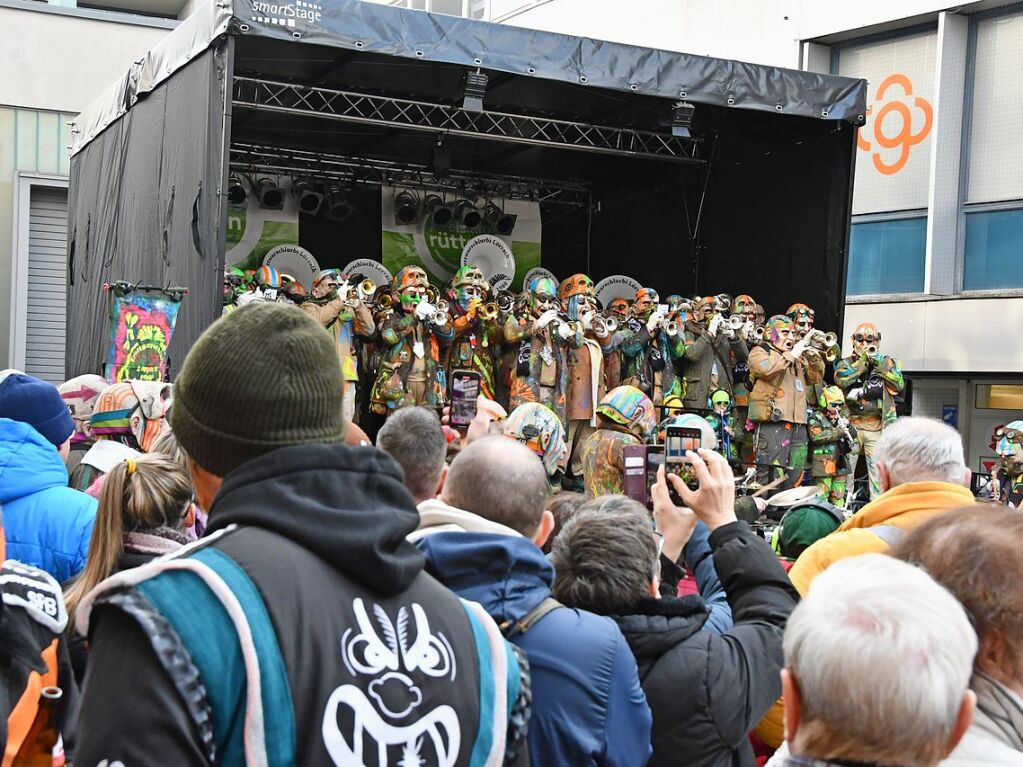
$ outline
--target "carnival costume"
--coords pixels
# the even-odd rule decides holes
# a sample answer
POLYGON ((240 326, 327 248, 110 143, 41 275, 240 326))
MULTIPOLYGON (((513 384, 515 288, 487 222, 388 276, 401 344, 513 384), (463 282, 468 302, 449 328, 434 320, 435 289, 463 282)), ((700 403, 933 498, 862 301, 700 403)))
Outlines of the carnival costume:
POLYGON ((394 278, 391 286, 395 309, 387 319, 383 320, 380 330, 380 363, 371 395, 371 410, 378 414, 385 414, 409 405, 424 405, 433 409, 442 408, 446 397, 446 378, 442 360, 442 349, 455 335, 450 319, 425 300, 429 285, 425 271, 417 266, 405 266, 394 278))
POLYGON ((583 344, 583 332, 580 324, 571 322, 558 311, 557 288, 551 278, 537 277, 529 288, 529 317, 524 321, 530 323, 520 344, 511 388, 509 404, 512 410, 525 402, 539 402, 548 406, 557 414, 562 423, 566 424, 566 405, 568 386, 568 347, 577 348, 583 344))
POLYGON ((588 438, 583 447, 583 473, 585 480, 585 493, 589 498, 624 493, 624 447, 632 445, 642 445, 652 440, 657 425, 654 407, 649 397, 635 387, 625 385, 616 388, 607 393, 597 408, 598 418, 598 429, 588 438))
POLYGON ((793 340, 795 329, 790 317, 775 314, 766 324, 765 337, 770 346, 757 346, 749 354, 750 378, 752 385, 749 406, 749 419, 757 424, 755 446, 759 480, 763 485, 784 474, 789 476, 778 488, 785 489, 800 484, 807 457, 807 390, 824 379, 824 360, 809 345, 808 339, 793 340))
POLYGON ((731 396, 733 389, 733 370, 737 361, 745 363, 748 358, 748 347, 726 320, 725 315, 729 307, 720 303, 716 296, 700 299, 695 309, 692 319, 685 322, 685 346, 682 368, 685 383, 683 387, 686 409, 699 411, 705 409, 711 392, 716 389, 723 389, 731 396))
POLYGON ((1023 502, 1023 420, 1017 420, 995 429, 991 446, 999 456, 999 465, 996 475, 998 501, 1018 510, 1023 502))
POLYGON ((854 473, 861 452, 865 457, 870 485, 871 500, 880 494, 878 470, 874 458, 877 443, 884 428, 897 418, 895 399, 906 387, 899 360, 879 353, 881 334, 872 323, 860 323, 853 333, 853 354, 835 363, 835 382, 843 390, 850 405, 850 422, 857 428, 857 443, 850 455, 850 473, 854 473))
POLYGON ((539 403, 529 402, 521 405, 512 412, 504 423, 504 435, 518 441, 534 452, 541 460, 547 473, 552 492, 561 491, 561 479, 567 464, 568 454, 564 428, 555 413, 547 407, 539 403))
POLYGON ((818 402, 819 407, 810 410, 807 427, 811 446, 810 466, 812 478, 819 488, 821 497, 839 508, 845 508, 848 471, 847 458, 855 439, 856 428, 849 423, 849 414, 843 392, 837 386, 826 386, 823 390, 818 402))
POLYGON ((681 359, 685 351, 685 343, 682 330, 676 325, 673 329, 667 321, 667 317, 659 312, 657 306, 659 299, 657 292, 648 288, 641 288, 637 293, 632 309, 632 316, 618 332, 615 342, 624 355, 623 383, 640 389, 658 406, 664 398, 673 394, 684 396, 681 379, 677 376, 674 366, 675 360, 681 359))

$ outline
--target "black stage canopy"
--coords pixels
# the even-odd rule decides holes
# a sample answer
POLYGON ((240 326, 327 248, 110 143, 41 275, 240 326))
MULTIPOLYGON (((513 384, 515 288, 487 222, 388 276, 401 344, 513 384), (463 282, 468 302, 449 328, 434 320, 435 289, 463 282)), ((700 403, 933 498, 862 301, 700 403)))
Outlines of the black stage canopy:
POLYGON ((865 82, 604 42, 359 2, 263 2, 259 0, 215 0, 188 19, 76 120, 69 220, 69 317, 67 371, 72 375, 99 370, 106 343, 106 298, 100 286, 116 280, 189 287, 171 349, 172 368, 219 311, 227 210, 225 189, 230 170, 300 175, 346 183, 360 213, 342 222, 302 216, 299 241, 325 266, 341 266, 356 257, 380 258, 380 184, 442 190, 484 189, 496 196, 540 200, 543 227, 543 265, 561 277, 583 270, 596 279, 623 272, 665 293, 750 292, 774 312, 802 299, 816 308, 821 327, 837 327, 841 321, 856 127, 864 120, 865 82), (486 75, 482 112, 465 106, 476 74, 486 75), (691 125, 679 124, 682 102, 694 106, 691 125))

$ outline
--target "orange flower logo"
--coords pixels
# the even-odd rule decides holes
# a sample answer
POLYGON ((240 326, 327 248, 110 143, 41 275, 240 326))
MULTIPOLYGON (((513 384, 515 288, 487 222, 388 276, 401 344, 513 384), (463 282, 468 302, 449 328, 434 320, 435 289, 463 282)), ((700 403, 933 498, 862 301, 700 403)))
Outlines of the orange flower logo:
MULTIPOLYGON (((933 120, 932 106, 929 101, 920 96, 913 96, 912 85, 908 77, 902 74, 892 74, 881 83, 876 92, 874 104, 867 109, 867 116, 872 114, 874 105, 880 105, 869 126, 860 129, 857 140, 859 150, 872 152, 873 166, 883 175, 894 175, 904 167, 909 158, 912 147, 922 142, 930 133, 933 120), (897 116, 899 130, 892 136, 884 132, 886 118, 893 113, 897 116), (912 132, 913 114, 910 104, 912 98, 912 106, 923 113, 923 125, 917 133, 912 132), (882 156, 882 150, 899 149, 897 160, 889 164, 882 156), (874 145, 864 137, 867 130, 873 131, 874 145), (885 101, 888 90, 892 89, 891 101, 885 101)), ((888 120, 890 126, 896 119, 888 120)))

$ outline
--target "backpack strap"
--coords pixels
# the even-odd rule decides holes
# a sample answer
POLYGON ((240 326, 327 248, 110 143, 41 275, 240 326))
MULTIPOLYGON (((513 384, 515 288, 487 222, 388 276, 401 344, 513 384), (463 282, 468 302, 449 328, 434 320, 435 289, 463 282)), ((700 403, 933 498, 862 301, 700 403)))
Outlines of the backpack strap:
POLYGON ((887 544, 892 549, 905 535, 905 530, 896 526, 887 524, 874 526, 866 529, 875 535, 887 544))
POLYGON ((543 618, 554 610, 565 606, 552 597, 547 597, 538 605, 517 621, 507 620, 500 624, 500 628, 506 639, 518 633, 525 634, 543 618))
POLYGON ((204 684, 212 715, 213 732, 218 764, 228 767, 286 767, 294 764, 296 739, 293 703, 284 662, 267 608, 255 584, 241 566, 221 550, 206 546, 187 557, 162 561, 162 573, 137 584, 136 589, 160 612, 181 639, 204 684))

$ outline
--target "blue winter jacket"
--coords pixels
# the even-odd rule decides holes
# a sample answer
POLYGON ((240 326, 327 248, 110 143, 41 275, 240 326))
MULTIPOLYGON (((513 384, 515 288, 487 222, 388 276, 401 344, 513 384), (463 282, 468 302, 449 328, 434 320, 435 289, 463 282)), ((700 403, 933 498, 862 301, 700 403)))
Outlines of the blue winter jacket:
POLYGON ((68 474, 63 460, 55 447, 28 424, 0 417, 0 505, 3 509, 3 525, 6 537, 6 551, 9 558, 40 568, 62 583, 76 574, 84 567, 98 503, 92 497, 68 487, 68 474))
MULTIPOLYGON (((626 765, 645 766, 650 756, 651 715, 637 675, 636 661, 616 624, 610 619, 577 609, 561 608, 551 611, 525 633, 512 633, 507 637, 527 654, 530 666, 533 706, 528 735, 531 765, 626 765)), ((498 624, 521 619, 549 596, 555 572, 539 548, 527 538, 468 532, 446 532, 429 535, 417 542, 427 561, 426 570, 461 597, 480 603, 498 624)))

